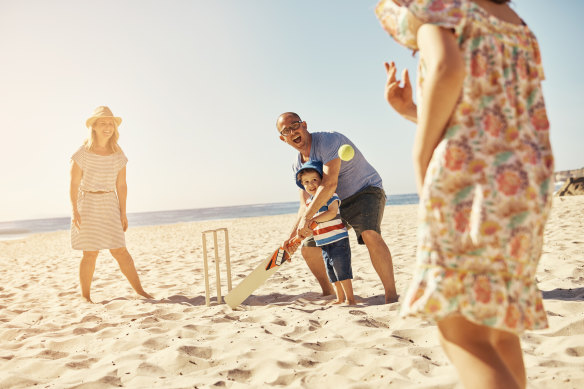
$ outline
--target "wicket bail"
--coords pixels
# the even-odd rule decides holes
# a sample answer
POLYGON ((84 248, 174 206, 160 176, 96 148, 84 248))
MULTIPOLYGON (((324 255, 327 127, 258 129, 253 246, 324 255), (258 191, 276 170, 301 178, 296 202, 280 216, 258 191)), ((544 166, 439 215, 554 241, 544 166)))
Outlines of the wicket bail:
POLYGON ((217 234, 220 230, 224 232, 225 249, 224 250, 226 264, 227 282, 228 292, 232 290, 230 256, 229 247, 229 240, 227 228, 221 228, 202 232, 203 257, 204 261, 205 294, 206 298, 206 305, 210 307, 210 299, 209 276, 207 252, 207 239, 206 234, 213 232, 215 263, 216 277, 217 301, 218 304, 222 303, 220 273, 218 247, 218 243, 217 234))

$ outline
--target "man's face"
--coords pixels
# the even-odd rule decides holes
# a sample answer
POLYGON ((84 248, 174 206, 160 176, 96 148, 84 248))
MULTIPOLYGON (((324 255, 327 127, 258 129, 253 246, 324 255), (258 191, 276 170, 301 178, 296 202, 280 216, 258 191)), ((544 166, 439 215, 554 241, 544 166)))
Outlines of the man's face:
POLYGON ((278 130, 280 133, 280 139, 297 150, 301 151, 307 143, 310 134, 307 131, 307 127, 306 122, 302 121, 295 115, 282 116, 278 121, 278 130))

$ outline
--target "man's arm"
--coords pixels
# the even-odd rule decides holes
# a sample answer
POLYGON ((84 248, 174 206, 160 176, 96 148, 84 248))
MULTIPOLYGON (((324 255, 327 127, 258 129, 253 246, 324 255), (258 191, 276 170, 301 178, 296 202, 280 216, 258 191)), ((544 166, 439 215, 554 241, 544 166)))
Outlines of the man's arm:
POLYGON ((296 237, 297 233, 297 229, 299 225, 300 221, 305 213, 306 209, 306 201, 308 197, 309 196, 307 192, 301 189, 300 191, 299 189, 300 205, 297 213, 297 217, 295 222, 290 232, 289 239, 296 237))
POLYGON ((290 232, 288 239, 286 239, 282 245, 289 253, 291 255, 296 251, 300 243, 294 245, 290 245, 291 241, 296 238, 297 234, 297 229, 301 219, 305 212, 306 208, 306 201, 309 196, 307 192, 303 190, 299 190, 300 200, 300 204, 296 220, 290 232))
POLYGON ((312 217, 332 196, 336 191, 341 163, 340 158, 335 158, 323 166, 323 179, 313 198, 313 200, 305 210, 304 215, 301 216, 297 227, 299 236, 304 237, 308 236, 312 233, 309 227, 310 221, 312 217))

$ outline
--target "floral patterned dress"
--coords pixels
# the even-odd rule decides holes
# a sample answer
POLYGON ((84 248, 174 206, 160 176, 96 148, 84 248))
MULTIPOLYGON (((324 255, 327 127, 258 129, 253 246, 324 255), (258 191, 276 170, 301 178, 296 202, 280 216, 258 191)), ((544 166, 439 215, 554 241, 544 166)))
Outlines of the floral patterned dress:
MULTIPOLYGON (((544 227, 550 210, 553 187, 553 158, 549 138, 549 127, 541 87, 543 75, 537 41, 527 26, 508 23, 494 17, 470 0, 401 0, 402 7, 395 5, 392 0, 382 0, 375 9, 379 20, 392 37, 410 49, 417 49, 415 33, 408 27, 413 15, 423 23, 430 23, 453 30, 465 61, 466 75, 461 94, 442 140, 434 152, 426 174, 419 210, 420 221, 416 267, 412 282, 402 302, 401 315, 416 315, 436 322, 455 312, 475 323, 515 333, 547 327, 547 319, 535 277, 542 248, 544 227)), ((424 59, 420 57, 418 90, 424 81, 424 59)), ((423 104, 423 96, 418 96, 419 110, 423 104)))

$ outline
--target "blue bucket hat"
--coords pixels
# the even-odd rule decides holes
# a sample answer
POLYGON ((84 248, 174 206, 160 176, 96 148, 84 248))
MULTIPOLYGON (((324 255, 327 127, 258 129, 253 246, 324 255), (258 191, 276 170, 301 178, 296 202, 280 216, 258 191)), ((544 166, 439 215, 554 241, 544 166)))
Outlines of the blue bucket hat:
POLYGON ((309 160, 301 166, 301 167, 296 173, 296 184, 302 189, 304 189, 304 187, 301 183, 301 181, 299 177, 302 172, 309 169, 316 170, 322 179, 323 175, 323 165, 321 161, 311 160, 309 160))

